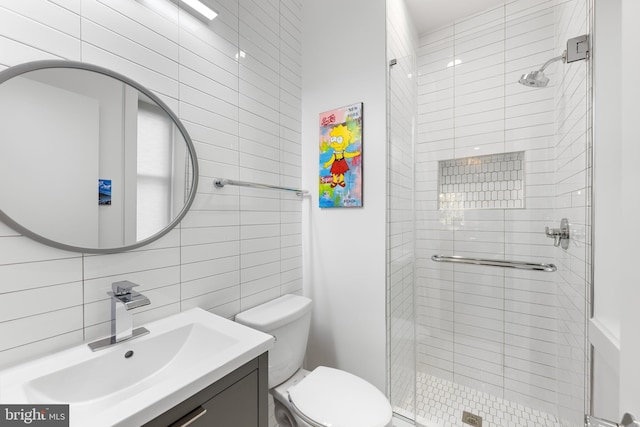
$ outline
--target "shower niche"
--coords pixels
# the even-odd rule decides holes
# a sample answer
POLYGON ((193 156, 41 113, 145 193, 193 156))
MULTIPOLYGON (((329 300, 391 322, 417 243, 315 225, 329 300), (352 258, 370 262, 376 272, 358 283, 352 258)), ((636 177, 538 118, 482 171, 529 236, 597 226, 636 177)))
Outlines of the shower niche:
POLYGON ((504 209, 525 208, 525 176, 524 172, 525 152, 522 151, 439 161, 438 168, 439 210, 471 209, 493 209, 500 208, 504 209))

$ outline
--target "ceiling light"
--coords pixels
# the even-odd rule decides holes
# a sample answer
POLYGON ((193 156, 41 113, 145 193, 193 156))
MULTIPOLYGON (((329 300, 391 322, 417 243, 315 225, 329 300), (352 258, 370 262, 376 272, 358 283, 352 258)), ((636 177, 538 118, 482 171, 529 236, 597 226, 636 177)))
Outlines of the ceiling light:
POLYGON ((219 14, 204 4, 199 0, 171 0, 175 3, 183 3, 193 10, 197 12, 208 20, 212 20, 219 14))

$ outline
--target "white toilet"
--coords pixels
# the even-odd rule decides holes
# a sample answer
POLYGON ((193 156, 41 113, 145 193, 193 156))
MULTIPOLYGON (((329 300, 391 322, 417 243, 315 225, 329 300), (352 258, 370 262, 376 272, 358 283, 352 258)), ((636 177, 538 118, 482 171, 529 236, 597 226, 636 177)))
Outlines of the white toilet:
POLYGON ((340 370, 326 367, 319 367, 310 372, 301 368, 306 348, 311 316, 311 300, 302 296, 287 295, 240 313, 234 318, 237 322, 272 335, 276 338, 274 346, 269 352, 269 389, 274 398, 276 419, 281 427, 386 427, 391 425, 392 410, 388 400, 377 388, 359 377, 340 370))

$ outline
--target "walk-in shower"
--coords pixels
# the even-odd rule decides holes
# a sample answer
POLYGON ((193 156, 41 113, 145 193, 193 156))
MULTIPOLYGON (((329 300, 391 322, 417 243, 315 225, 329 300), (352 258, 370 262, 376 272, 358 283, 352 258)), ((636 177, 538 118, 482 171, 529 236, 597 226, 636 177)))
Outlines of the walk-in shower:
POLYGON ((387 26, 389 59, 397 59, 389 69, 388 257, 389 369, 390 398, 395 412, 417 426, 441 427, 494 426, 581 426, 588 411, 588 346, 586 336, 591 277, 590 200, 591 88, 590 62, 575 58, 588 58, 588 36, 573 37, 590 32, 590 0, 509 0, 498 6, 414 37, 399 22, 407 15, 392 9, 387 26), (547 237, 564 217, 571 220, 571 238, 565 246, 547 237), (522 85, 548 88, 534 92, 522 85))

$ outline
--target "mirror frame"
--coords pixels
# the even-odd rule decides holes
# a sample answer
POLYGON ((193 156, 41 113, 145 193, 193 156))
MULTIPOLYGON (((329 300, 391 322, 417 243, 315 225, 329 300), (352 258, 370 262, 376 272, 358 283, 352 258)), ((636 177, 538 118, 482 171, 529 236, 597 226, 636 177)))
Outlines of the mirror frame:
POLYGON ((138 90, 153 101, 168 115, 178 128, 186 143, 192 166, 193 178, 191 189, 184 207, 174 219, 164 228, 150 237, 132 244, 118 247, 102 248, 88 248, 70 245, 52 240, 34 232, 23 226, 6 214, 2 209, 0 200, 0 220, 16 231, 40 243, 60 249, 75 252, 95 254, 105 254, 123 252, 142 247, 159 239, 173 229, 185 217, 195 198, 199 180, 199 174, 198 161, 194 145, 184 125, 173 111, 156 95, 151 91, 135 81, 121 74, 94 64, 68 60, 43 60, 25 63, 10 67, 0 72, 0 84, 10 79, 32 71, 54 68, 67 68, 84 70, 101 74, 118 80, 138 90))

